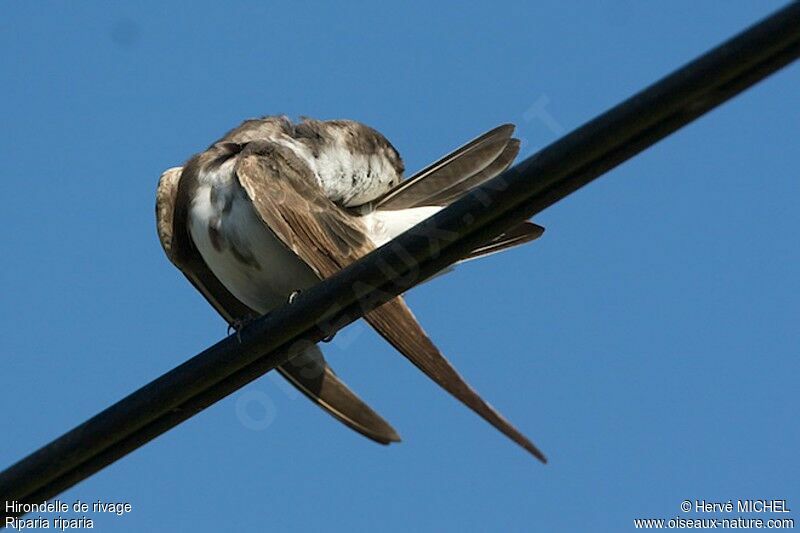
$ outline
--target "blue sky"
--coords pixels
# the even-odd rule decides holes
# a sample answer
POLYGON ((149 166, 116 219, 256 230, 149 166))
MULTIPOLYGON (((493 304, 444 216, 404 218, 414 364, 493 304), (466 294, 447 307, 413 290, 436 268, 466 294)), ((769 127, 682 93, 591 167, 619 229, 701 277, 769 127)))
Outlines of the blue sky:
MULTIPOLYGON (((338 424, 274 376, 266 376, 60 496, 63 501, 127 501, 134 507, 127 517, 91 515, 103 531, 356 530, 419 531, 625 531, 637 517, 677 517, 683 499, 781 498, 800 508, 798 404, 800 273, 797 154, 800 147, 800 67, 794 64, 536 217, 549 230, 536 244, 466 265, 409 293, 408 300, 429 333, 472 384, 546 452, 552 463, 543 467, 423 377, 363 324, 351 326, 326 352, 336 371, 398 429, 404 440, 399 446, 379 447, 338 424)), ((157 177, 248 117, 278 113, 361 120, 382 131, 402 153, 411 172, 502 121, 517 123, 524 157, 780 6, 782 2, 616 2, 609 5, 538 3, 272 4, 258 2, 8 3, 0 23, 0 86, 4 95, 0 136, 4 222, 0 276, 0 404, 3 408, 0 468, 8 465, 224 336, 224 324, 162 254, 155 232, 153 210, 157 177)))

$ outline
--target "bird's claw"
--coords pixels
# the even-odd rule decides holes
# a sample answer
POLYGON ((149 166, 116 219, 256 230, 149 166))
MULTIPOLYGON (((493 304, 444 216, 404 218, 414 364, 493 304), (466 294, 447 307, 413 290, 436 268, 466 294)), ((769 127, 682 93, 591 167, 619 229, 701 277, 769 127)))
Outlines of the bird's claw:
POLYGON ((299 288, 298 290, 295 290, 289 295, 288 300, 288 304, 292 304, 300 294, 302 292, 299 288))
POLYGON ((227 332, 228 337, 235 331, 237 338, 238 342, 241 343, 241 330, 254 320, 254 317, 250 317, 243 319, 235 319, 228 325, 227 332))

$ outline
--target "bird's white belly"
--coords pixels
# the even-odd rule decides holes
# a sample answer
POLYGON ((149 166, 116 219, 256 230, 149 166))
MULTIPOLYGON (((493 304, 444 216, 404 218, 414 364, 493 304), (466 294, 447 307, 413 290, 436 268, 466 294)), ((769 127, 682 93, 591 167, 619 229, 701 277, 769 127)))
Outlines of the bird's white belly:
POLYGON ((201 186, 191 206, 188 225, 191 236, 201 255, 212 272, 235 297, 258 312, 265 313, 286 302, 292 292, 310 287, 320 280, 309 267, 283 244, 258 216, 249 200, 242 195, 233 195, 228 209, 222 209, 211 202, 210 186, 201 186))

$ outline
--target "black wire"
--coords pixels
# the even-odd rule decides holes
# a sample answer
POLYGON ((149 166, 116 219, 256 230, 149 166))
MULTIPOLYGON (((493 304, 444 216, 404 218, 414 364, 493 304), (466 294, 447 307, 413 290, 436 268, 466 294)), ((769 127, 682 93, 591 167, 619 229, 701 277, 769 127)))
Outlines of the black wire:
MULTIPOLYGON (((304 343, 317 341, 460 259, 476 246, 559 200, 797 58, 800 53, 800 4, 793 3, 582 126, 401 236, 302 294, 297 299, 242 329, 240 339, 232 335, 167 373, 0 473, 0 501, 40 502, 63 491, 289 359, 304 343)), ((16 516, 21 513, 4 512, 4 516, 16 516)))

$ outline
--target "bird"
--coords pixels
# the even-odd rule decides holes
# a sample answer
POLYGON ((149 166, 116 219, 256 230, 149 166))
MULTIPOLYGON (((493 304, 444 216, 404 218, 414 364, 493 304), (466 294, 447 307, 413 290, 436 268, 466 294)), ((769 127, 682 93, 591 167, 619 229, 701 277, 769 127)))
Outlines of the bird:
MULTIPOLYGON (((355 120, 318 120, 304 117, 295 122, 283 115, 248 119, 182 165, 166 170, 159 179, 156 196, 156 220, 159 239, 168 258, 233 328, 285 304, 299 292, 328 277, 436 213, 507 169, 519 153, 520 141, 513 137, 513 124, 497 126, 404 180, 404 164, 396 148, 378 131, 355 120)), ((432 380, 541 462, 548 462, 543 452, 482 398, 450 364, 418 322, 400 295, 365 314, 364 319, 375 331, 432 380)), ((283 376, 320 407, 352 429, 381 445, 401 441, 397 431, 353 392, 333 371, 316 343, 277 369, 283 376)), ((464 257, 464 261, 505 250, 540 238, 545 228, 526 220, 498 235, 464 257)))

